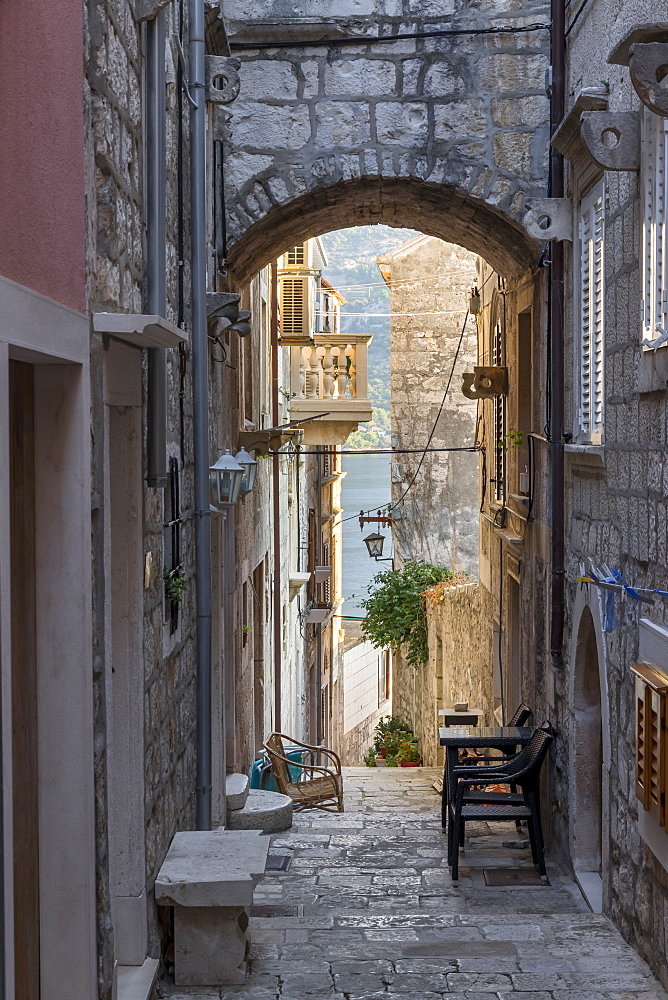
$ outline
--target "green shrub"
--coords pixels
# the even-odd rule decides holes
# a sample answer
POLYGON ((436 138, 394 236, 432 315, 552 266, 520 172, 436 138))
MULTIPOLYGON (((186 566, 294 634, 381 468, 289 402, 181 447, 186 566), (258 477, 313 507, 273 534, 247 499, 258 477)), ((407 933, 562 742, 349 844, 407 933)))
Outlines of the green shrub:
POLYGON ((428 660, 428 642, 425 591, 439 582, 454 578, 452 571, 422 562, 409 562, 400 570, 387 570, 376 575, 369 588, 369 597, 360 603, 367 613, 362 623, 363 636, 376 647, 388 647, 395 649, 405 643, 407 662, 415 668, 428 660))

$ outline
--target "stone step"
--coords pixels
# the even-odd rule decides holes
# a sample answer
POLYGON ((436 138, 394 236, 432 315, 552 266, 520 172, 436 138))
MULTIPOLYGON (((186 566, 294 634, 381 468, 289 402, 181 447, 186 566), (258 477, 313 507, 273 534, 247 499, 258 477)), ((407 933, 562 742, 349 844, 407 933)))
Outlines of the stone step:
POLYGON ((250 783, 247 775, 238 773, 233 773, 226 776, 226 798, 228 811, 235 811, 243 808, 247 800, 250 788, 250 783))
POLYGON ((290 797, 277 792, 251 789, 245 804, 241 809, 228 810, 227 828, 231 830, 259 830, 265 833, 274 833, 289 829, 292 825, 293 806, 290 797))

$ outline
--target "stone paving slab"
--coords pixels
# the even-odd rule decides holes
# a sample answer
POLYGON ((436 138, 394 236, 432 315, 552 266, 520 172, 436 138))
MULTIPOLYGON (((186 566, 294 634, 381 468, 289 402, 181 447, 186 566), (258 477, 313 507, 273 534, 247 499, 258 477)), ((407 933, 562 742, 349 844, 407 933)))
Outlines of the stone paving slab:
POLYGON ((470 824, 460 863, 460 882, 452 884, 440 822, 440 799, 431 786, 437 773, 433 768, 387 769, 345 768, 345 814, 335 815, 313 811, 297 815, 292 829, 272 837, 272 850, 292 856, 290 870, 268 874, 256 889, 254 903, 264 906, 301 904, 303 915, 251 917, 251 969, 245 986, 183 989, 164 977, 155 996, 178 1000, 399 1000, 587 1000, 668 1000, 667 995, 646 965, 605 916, 590 912, 576 884, 548 863, 549 886, 493 889, 484 884, 483 868, 532 867, 530 854, 513 824, 470 824))

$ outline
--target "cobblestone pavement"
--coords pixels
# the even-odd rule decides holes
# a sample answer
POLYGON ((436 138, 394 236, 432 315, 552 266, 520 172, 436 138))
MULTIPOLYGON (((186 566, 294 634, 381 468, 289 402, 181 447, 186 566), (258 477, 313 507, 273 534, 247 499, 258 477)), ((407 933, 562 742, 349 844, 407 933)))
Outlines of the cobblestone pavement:
POLYGON ((158 994, 172 999, 237 1000, 436 1000, 450 994, 476 1000, 666 1000, 667 996, 648 968, 605 916, 591 913, 574 883, 548 864, 550 886, 527 888, 487 888, 482 868, 521 867, 534 871, 513 824, 471 825, 457 886, 451 882, 440 823, 440 799, 430 786, 437 772, 432 769, 385 769, 345 768, 345 814, 299 813, 291 830, 273 837, 270 854, 292 858, 288 872, 269 872, 256 891, 251 970, 246 986, 186 990, 163 983, 158 994))

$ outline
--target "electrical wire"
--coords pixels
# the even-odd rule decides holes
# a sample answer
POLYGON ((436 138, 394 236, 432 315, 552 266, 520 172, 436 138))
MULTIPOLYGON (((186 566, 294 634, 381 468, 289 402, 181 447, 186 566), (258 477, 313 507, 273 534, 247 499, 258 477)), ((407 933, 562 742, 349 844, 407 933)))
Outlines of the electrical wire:
POLYGON ((336 47, 351 45, 367 45, 381 43, 393 43, 405 40, 449 37, 523 33, 546 30, 550 27, 549 23, 534 23, 529 25, 511 26, 493 26, 489 28, 467 29, 463 28, 443 29, 430 32, 413 32, 384 36, 345 36, 337 38, 285 40, 246 42, 230 42, 230 51, 250 51, 262 49, 336 47))
MULTIPOLYGON (((402 494, 396 502, 389 505, 384 505, 369 509, 366 513, 370 514, 372 510, 376 511, 387 508, 388 514, 402 502, 414 484, 422 467, 425 456, 430 449, 430 445, 434 435, 447 398, 464 337, 467 323, 470 313, 467 308, 454 359, 440 406, 424 449, 420 449, 421 457, 414 476, 402 494)), ((454 450, 478 451, 476 445, 465 448, 449 449, 454 450)), ((341 523, 354 519, 358 519, 360 515, 352 515, 342 519, 341 523)), ((345 454, 354 454, 352 451, 345 454)))

